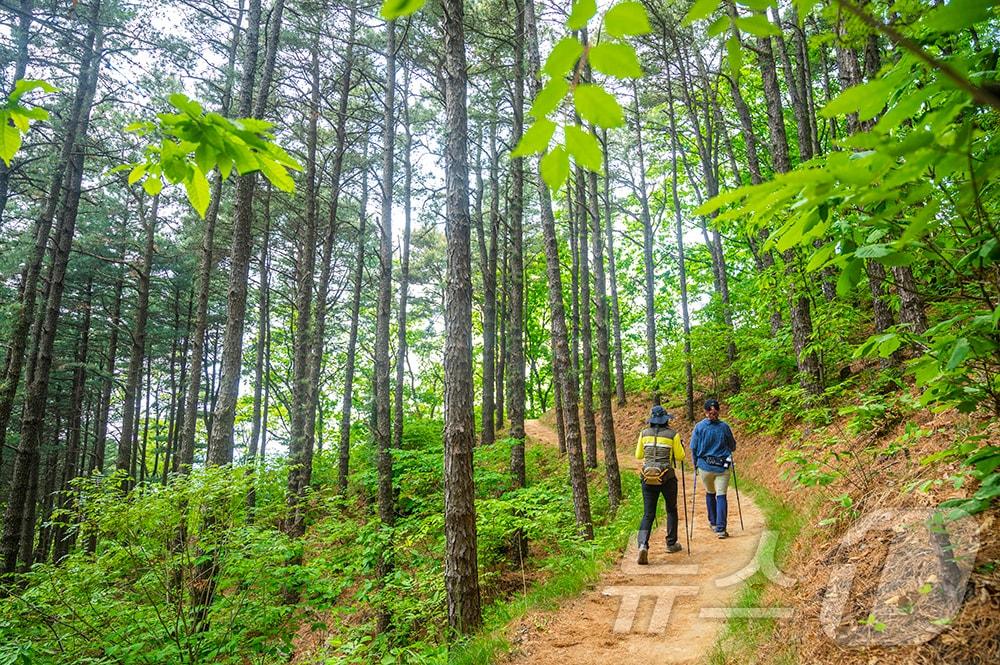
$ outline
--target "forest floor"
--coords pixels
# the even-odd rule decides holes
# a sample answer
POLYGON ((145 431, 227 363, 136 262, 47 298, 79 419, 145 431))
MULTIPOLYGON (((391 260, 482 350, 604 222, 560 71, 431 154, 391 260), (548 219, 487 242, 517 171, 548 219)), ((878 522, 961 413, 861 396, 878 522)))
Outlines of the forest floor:
MULTIPOLYGON (((634 537, 616 566, 607 572, 585 593, 564 603, 555 611, 532 611, 510 627, 509 639, 513 648, 505 663, 612 663, 655 662, 684 663, 701 661, 711 650, 745 578, 751 574, 764 529, 764 516, 748 495, 741 495, 743 522, 742 530, 733 491, 730 495, 729 539, 719 540, 707 525, 702 491, 695 499, 689 472, 687 480, 687 511, 681 510, 679 530, 681 544, 685 544, 686 517, 694 503, 695 511, 690 549, 672 555, 665 552, 665 516, 661 505, 658 512, 658 525, 650 539, 649 566, 637 565, 637 545, 634 537)), ((641 410, 628 417, 616 416, 618 447, 624 482, 634 481, 633 443, 643 424, 641 410)), ((525 422, 529 445, 557 445, 556 433, 546 424, 537 420, 525 422)), ((674 421, 682 433, 691 431, 688 423, 674 421)))

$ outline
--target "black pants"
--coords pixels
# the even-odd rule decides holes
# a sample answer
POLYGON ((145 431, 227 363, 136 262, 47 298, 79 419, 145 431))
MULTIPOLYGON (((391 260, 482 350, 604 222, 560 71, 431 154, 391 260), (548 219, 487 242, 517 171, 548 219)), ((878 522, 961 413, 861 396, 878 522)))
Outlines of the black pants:
POLYGON ((639 545, 644 545, 648 546, 650 533, 656 513, 658 500, 661 495, 664 497, 667 515, 667 546, 677 543, 678 518, 677 503, 677 478, 674 476, 664 480, 661 485, 648 485, 642 480, 642 489, 644 508, 644 513, 639 527, 638 540, 639 545))

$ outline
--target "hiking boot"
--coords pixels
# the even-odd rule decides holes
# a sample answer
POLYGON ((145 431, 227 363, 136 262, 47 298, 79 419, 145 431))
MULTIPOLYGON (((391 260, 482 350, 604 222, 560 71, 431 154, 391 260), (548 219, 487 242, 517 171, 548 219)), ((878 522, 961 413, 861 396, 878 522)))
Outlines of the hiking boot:
POLYGON ((671 553, 676 553, 682 551, 683 547, 678 543, 676 543, 667 546, 667 552, 673 554, 671 553))
POLYGON ((725 539, 729 537, 729 535, 727 531, 726 530, 722 530, 717 532, 717 537, 720 539, 725 539))
POLYGON ((638 559, 637 561, 639 565, 648 565, 648 545, 639 545, 638 559))

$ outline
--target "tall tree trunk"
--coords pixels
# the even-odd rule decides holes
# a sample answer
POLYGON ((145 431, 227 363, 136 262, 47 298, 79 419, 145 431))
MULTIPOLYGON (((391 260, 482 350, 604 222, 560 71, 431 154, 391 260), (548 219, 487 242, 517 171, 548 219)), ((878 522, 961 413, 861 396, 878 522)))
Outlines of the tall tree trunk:
MULTIPOLYGON (((575 385, 579 388, 581 366, 580 361, 580 342, 581 330, 580 311, 579 254, 578 229, 579 222, 577 219, 578 211, 573 198, 574 189, 572 185, 572 179, 568 177, 566 187, 566 211, 567 215, 570 255, 571 290, 572 354, 572 369, 575 385)), ((574 402, 579 401, 579 393, 577 392, 574 402)))
MULTIPOLYGON (((208 328, 208 304, 211 287, 211 276, 214 259, 215 229, 221 202, 223 185, 221 178, 217 178, 214 184, 209 206, 206 211, 197 278, 196 308, 194 330, 191 339, 190 364, 190 380, 188 384, 182 409, 185 414, 178 451, 176 470, 183 474, 188 473, 193 465, 196 427, 198 416, 198 404, 202 378, 208 328)), ((260 0, 250 0, 246 45, 246 61, 241 83, 242 88, 238 112, 241 117, 246 117, 252 109, 252 91, 254 70, 259 46, 260 0)), ((238 13, 230 41, 227 66, 229 71, 234 69, 239 45, 244 6, 240 0, 238 13)), ((221 107, 222 115, 229 115, 232 93, 232 81, 228 76, 221 107)))
POLYGON ((290 512, 286 524, 286 530, 292 537, 301 537, 305 532, 304 512, 302 503, 310 475, 312 454, 310 449, 313 437, 306 432, 310 422, 311 379, 311 365, 312 335, 313 284, 315 279, 317 210, 316 173, 317 141, 320 91, 318 30, 310 47, 310 65, 311 93, 308 113, 309 117, 306 144, 305 193, 305 217, 297 235, 299 244, 296 271, 296 322, 293 340, 293 375, 291 421, 291 435, 289 445, 289 472, 286 499, 290 512))
POLYGON ((60 485, 60 490, 56 503, 63 516, 53 530, 54 551, 53 560, 57 562, 68 554, 75 539, 75 531, 68 531, 65 525, 68 518, 67 514, 72 504, 74 491, 71 483, 80 474, 81 420, 87 376, 86 368, 88 359, 91 316, 92 280, 88 280, 84 300, 81 304, 83 311, 83 320, 79 334, 73 380, 69 420, 68 442, 60 485))
MULTIPOLYGON (((397 349, 395 373, 394 412, 393 438, 395 448, 402 448, 403 423, 404 419, 403 409, 404 369, 407 356, 406 320, 409 278, 411 223, 411 215, 412 164, 411 153, 413 144, 410 117, 409 99, 410 87, 410 66, 408 60, 404 67, 404 81, 402 105, 403 126, 405 139, 403 160, 404 164, 403 200, 404 214, 404 224, 401 251, 399 306, 397 317, 397 349)), ((491 379, 484 376, 484 383, 491 379)))
MULTIPOLYGON (((5 366, 6 372, 0 391, 0 449, 6 440, 16 394, 20 383, 29 341, 38 342, 38 335, 29 332, 43 313, 35 314, 39 296, 39 282, 56 214, 69 186, 69 179, 75 177, 69 166, 81 136, 85 136, 97 81, 97 57, 94 52, 95 33, 92 27, 87 34, 77 80, 77 85, 68 121, 65 126, 58 160, 50 178, 47 197, 41 213, 32 230, 34 244, 22 275, 21 285, 22 303, 12 327, 5 366)), ((99 11, 100 2, 96 0, 92 7, 92 13, 99 11)), ((35 362, 36 353, 27 354, 30 364, 35 362)), ((22 25, 26 31, 30 26, 30 22, 22 25)), ((50 278, 45 284, 51 284, 50 278)), ((27 55, 25 50, 25 67, 27 55)))
POLYGON ((462 0, 442 0, 444 37, 445 116, 446 135, 445 152, 447 260, 446 278, 444 377, 444 445, 445 528, 446 544, 444 573, 449 626, 461 635, 477 631, 482 622, 481 603, 478 579, 476 519, 472 456, 475 434, 474 422, 471 311, 472 291, 468 175, 466 94, 467 76, 464 29, 464 8, 462 0))
MULTIPOLYGON (((138 293, 134 326, 131 335, 132 342, 123 405, 123 420, 116 464, 118 471, 130 472, 133 466, 131 455, 131 444, 138 427, 138 423, 134 416, 139 400, 138 395, 144 361, 149 309, 150 282, 153 260, 155 229, 158 214, 159 196, 153 197, 151 209, 147 215, 139 201, 140 218, 146 217, 144 225, 146 233, 142 265, 137 272, 138 293)), ((122 482, 122 490, 126 491, 133 486, 134 479, 125 478, 122 482)))
MULTIPOLYGON (((648 199, 645 166, 645 159, 642 134, 642 119, 637 86, 633 81, 633 96, 639 179, 639 188, 638 195, 641 207, 641 221, 643 228, 643 259, 645 283, 645 308, 647 369, 649 377, 654 381, 658 371, 656 339, 654 293, 653 250, 653 232, 648 199)), ((659 392, 654 388, 652 398, 653 404, 659 404, 659 392)))
POLYGON ((497 310, 497 236, 500 223, 500 213, 499 204, 500 198, 498 173, 500 156, 497 146, 497 121, 495 117, 490 121, 489 134, 489 143, 490 221, 488 238, 481 222, 479 226, 480 261, 482 266, 484 299, 483 312, 483 369, 481 421, 481 444, 490 445, 495 441, 494 420, 496 406, 495 393, 497 310))
POLYGON ((604 230, 606 234, 608 274, 610 284, 611 310, 613 329, 613 342, 615 373, 615 388, 617 404, 621 407, 626 404, 623 363, 623 350, 616 268, 616 259, 614 249, 613 219, 611 214, 610 167, 610 146, 607 135, 607 130, 602 131, 602 141, 604 149, 604 169, 605 173, 603 178, 604 230))
MULTIPOLYGON (((786 265, 786 274, 790 280, 791 292, 789 296, 793 341, 803 386, 810 393, 816 395, 822 392, 823 385, 820 361, 815 352, 806 350, 812 336, 810 304, 807 296, 794 286, 795 280, 794 274, 796 258, 794 248, 781 253, 786 265)), ((763 81, 771 143, 772 162, 776 171, 783 174, 791 169, 780 94, 770 38, 757 38, 757 53, 763 81)))
MULTIPOLYGON (((213 412, 213 430, 209 439, 207 458, 209 464, 221 465, 232 462, 235 412, 242 366, 242 346, 245 320, 250 258, 252 247, 253 203, 256 178, 256 172, 238 177, 235 197, 233 232, 230 253, 230 275, 218 394, 213 412)), ((266 49, 258 95, 253 106, 253 118, 262 118, 266 109, 280 37, 284 0, 276 0, 270 15, 266 49)), ((246 49, 241 108, 253 93, 254 73, 257 63, 256 39, 261 18, 259 0, 251 0, 247 42, 252 45, 246 49)))
POLYGON ((325 345, 325 335, 334 241, 338 227, 338 215, 341 191, 344 157, 347 147, 347 135, 346 130, 354 60, 354 44, 357 27, 357 0, 352 0, 349 15, 349 26, 347 35, 335 130, 336 144, 331 175, 331 188, 328 225, 323 247, 323 258, 317 290, 315 319, 312 344, 309 413, 309 422, 306 433, 310 439, 314 436, 317 409, 319 404, 319 390, 325 345))
POLYGON ((609 337, 609 321, 604 268, 604 251, 601 219, 598 211, 597 182, 597 173, 589 172, 591 236, 594 265, 594 273, 596 312, 596 325, 601 421, 601 440, 605 461, 605 469, 609 498, 609 511, 614 515, 621 501, 622 492, 612 409, 609 337))
MULTIPOLYGON (((14 84, 25 77, 29 56, 28 46, 30 39, 31 24, 33 19, 34 0, 21 0, 19 12, 19 21, 16 29, 12 30, 15 34, 15 49, 14 70, 12 80, 14 84)), ((10 177, 12 169, 0 159, 0 231, 3 227, 3 219, 6 206, 9 199, 9 189, 10 177)), ((0 433, 0 470, 2 470, 2 444, 4 437, 0 433)), ((13 91, 13 85, 8 93, 13 91)))
POLYGON ((261 250, 258 266, 259 279, 258 312, 257 330, 258 336, 256 347, 251 433, 247 463, 251 468, 255 466, 261 437, 263 394, 264 383, 268 380, 264 373, 265 355, 267 340, 267 326, 269 315, 269 243, 270 219, 265 215, 261 250))
POLYGON ((911 268, 907 266, 898 266, 892 268, 896 289, 900 299, 900 321, 909 325, 913 332, 921 334, 927 330, 928 322, 923 298, 917 288, 916 282, 911 268))
MULTIPOLYGON (((393 567, 393 545, 392 530, 395 520, 394 494, 392 486, 393 466, 390 413, 390 365, 389 342, 392 289, 392 213, 394 186, 395 109, 396 61, 395 20, 389 20, 386 26, 386 73, 383 116, 382 204, 380 228, 379 257, 380 268, 376 320, 374 395, 374 437, 377 450, 378 492, 379 517, 382 523, 384 546, 377 561, 376 574, 381 584, 393 567)), ((377 629, 381 633, 387 629, 390 617, 385 605, 378 612, 377 629)))
POLYGON ((586 177, 582 168, 577 167, 576 174, 578 245, 580 260, 580 315, 581 319, 582 367, 582 408, 586 467, 597 468, 597 449, 596 422, 593 404, 593 342, 592 337, 590 275, 588 237, 588 197, 586 191, 586 177))
POLYGON ((683 221, 680 201, 678 193, 678 153, 680 149, 677 137, 677 127, 674 109, 673 94, 668 92, 668 102, 671 138, 672 171, 671 184, 671 191, 675 217, 675 237, 677 245, 677 255, 680 286, 684 349, 686 413, 689 422, 695 423, 694 406, 693 376, 691 354, 691 337, 683 231, 683 221))
MULTIPOLYGON (((510 467, 514 487, 525 487, 526 481, 524 439, 525 399, 524 314, 523 206, 524 194, 524 164, 522 159, 514 159, 511 164, 512 176, 512 188, 509 219, 509 239, 507 244, 510 263, 509 276, 510 280, 508 321, 509 337, 507 341, 507 378, 506 395, 510 424, 508 435, 512 440, 510 467)), ((523 130, 524 94, 524 11, 523 0, 515 0, 513 120, 511 144, 516 145, 520 142, 523 130)), ((526 541, 519 537, 517 542, 521 562, 526 554, 526 541)))
POLYGON ((338 485, 342 494, 347 490, 349 467, 351 418, 353 399, 353 383, 359 323, 361 294, 364 271, 365 236, 366 231, 368 188, 368 147, 365 141, 363 153, 361 184, 360 212, 358 225, 356 263, 354 277, 351 318, 345 370, 345 378, 340 431, 338 477, 338 485))
MULTIPOLYGON (((553 371, 560 395, 562 409, 564 416, 566 449, 569 457, 570 478, 574 502, 574 509, 578 530, 588 540, 593 538, 593 529, 587 482, 580 436, 577 386, 571 367, 570 352, 563 300, 561 269, 555 223, 549 189, 542 178, 540 169, 536 169, 536 184, 540 202, 549 302, 552 317, 553 371)), ((541 88, 537 22, 534 0, 525 0, 526 38, 528 49, 528 75, 532 85, 532 97, 536 96, 541 88)))
MULTIPOLYGON (((59 442, 60 429, 57 425, 52 438, 52 448, 46 455, 45 471, 40 496, 41 511, 37 520, 39 527, 37 545, 32 553, 27 552, 35 541, 35 518, 26 523, 22 541, 22 571, 27 571, 35 562, 42 563, 47 561, 52 548, 54 527, 51 523, 52 515, 58 488, 56 479, 59 474, 59 452, 57 447, 59 442)), ((55 422, 59 423, 58 416, 55 422)))
MULTIPOLYGON (((3 576, 15 572, 22 530, 27 521, 26 508, 33 513, 34 505, 26 506, 27 491, 31 476, 37 477, 38 453, 41 442, 56 332, 81 193, 81 186, 85 156, 82 138, 86 136, 94 94, 97 84, 104 35, 99 26, 100 0, 94 0, 89 17, 72 123, 79 130, 71 132, 75 138, 67 152, 66 183, 62 214, 56 231, 48 296, 38 343, 37 367, 25 393, 21 436, 15 459, 0 543, 0 552, 3 558, 3 576)), ((31 291, 25 288, 25 300, 32 300, 31 291)))

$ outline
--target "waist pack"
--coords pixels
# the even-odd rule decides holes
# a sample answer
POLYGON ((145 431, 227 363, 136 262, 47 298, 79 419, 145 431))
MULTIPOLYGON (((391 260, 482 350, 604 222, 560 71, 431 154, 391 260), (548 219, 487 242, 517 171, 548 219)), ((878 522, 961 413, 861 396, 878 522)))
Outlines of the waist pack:
POLYGON ((721 467, 727 469, 731 466, 731 458, 725 457, 711 456, 707 455, 702 458, 708 463, 713 466, 721 467))
POLYGON ((663 465, 652 464, 643 466, 641 473, 642 480, 648 485, 661 485, 663 481, 673 477, 674 471, 672 467, 663 465))

